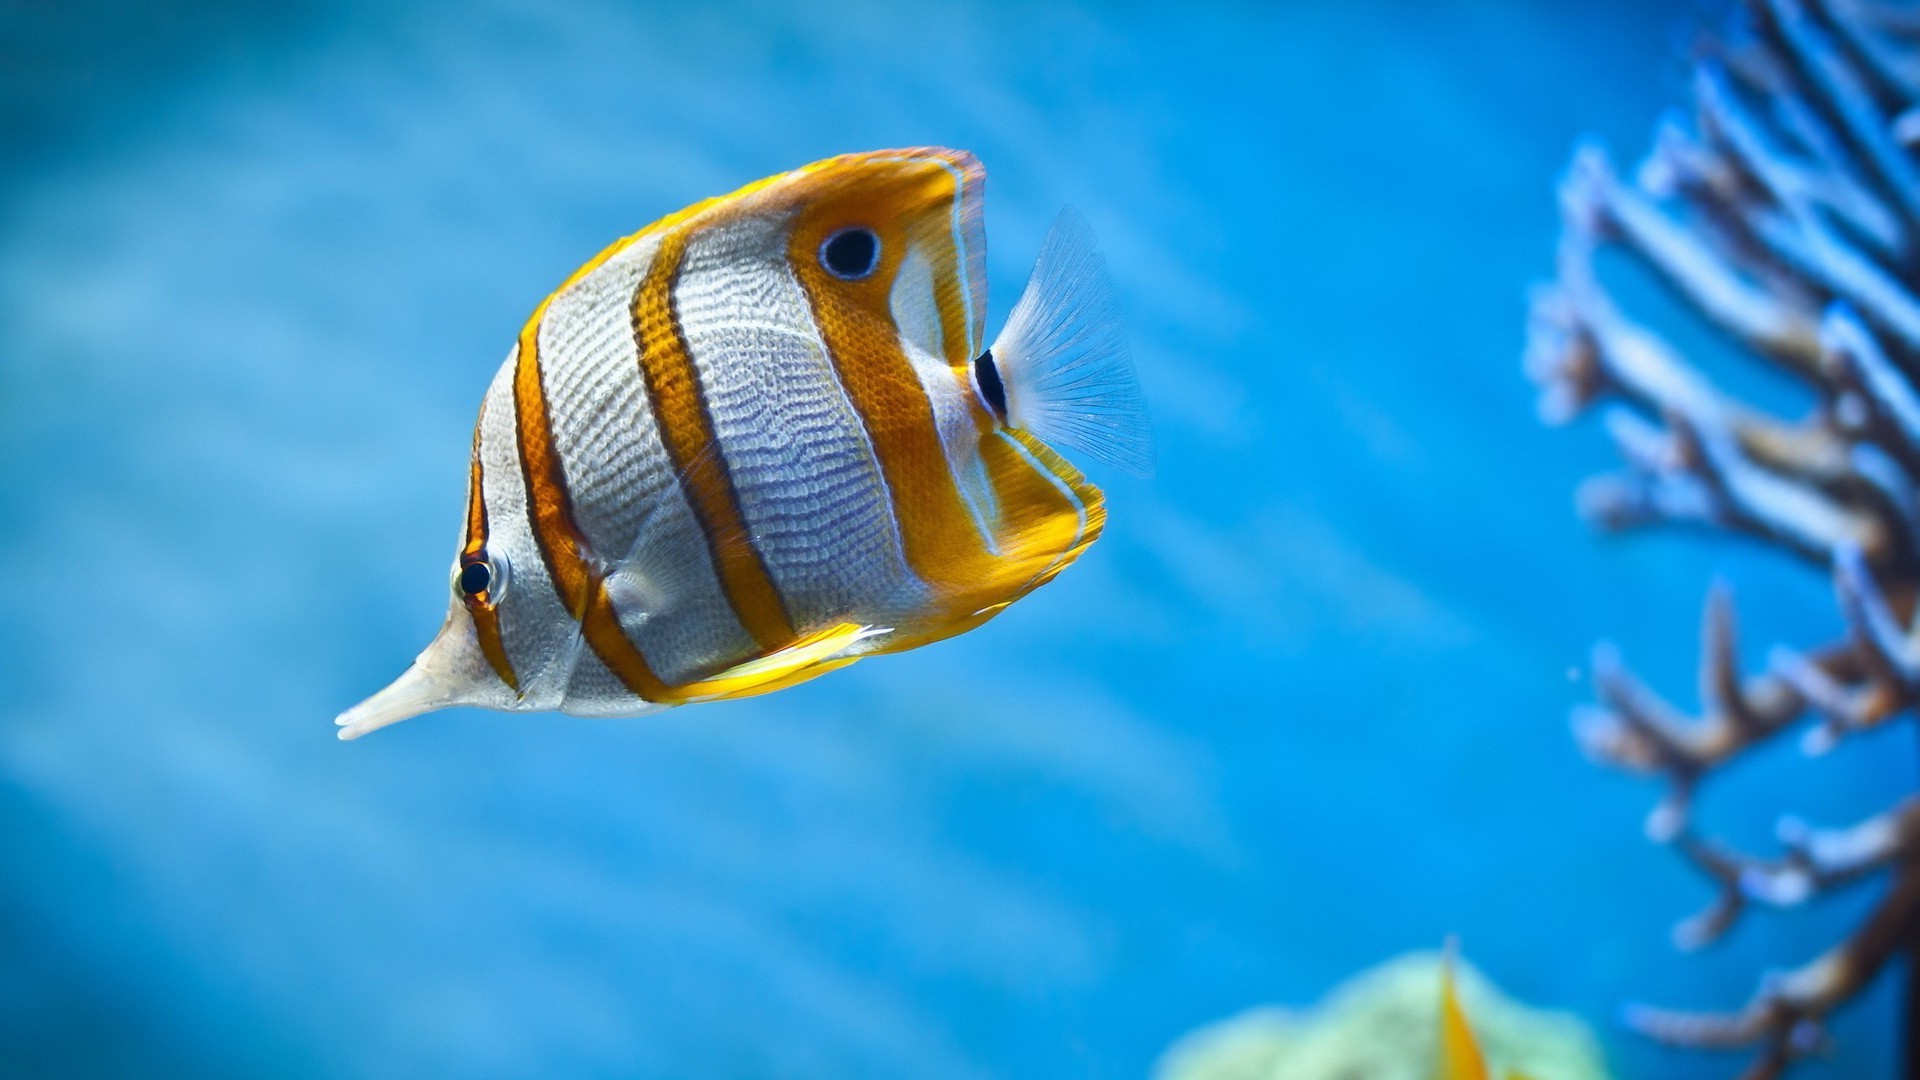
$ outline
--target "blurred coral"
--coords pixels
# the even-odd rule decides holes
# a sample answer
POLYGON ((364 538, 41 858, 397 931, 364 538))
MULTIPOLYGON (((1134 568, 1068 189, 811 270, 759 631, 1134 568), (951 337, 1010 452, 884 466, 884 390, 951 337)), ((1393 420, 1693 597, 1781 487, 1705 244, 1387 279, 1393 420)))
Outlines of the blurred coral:
MULTIPOLYGON (((1418 953, 1402 956, 1357 977, 1335 990, 1322 1005, 1302 1014, 1271 1007, 1253 1010, 1190 1034, 1167 1053, 1156 1073, 1161 1080, 1433 1080, 1439 1047, 1441 953, 1418 953)), ((1536 1080, 1606 1080, 1598 1046, 1584 1024, 1571 1016, 1532 1010, 1506 997, 1478 972, 1455 961, 1461 999, 1494 1077, 1521 1073, 1536 1080)))
POLYGON ((1695 789, 1718 768, 1807 721, 1800 745, 1816 755, 1848 736, 1907 715, 1920 685, 1920 488, 1920 165, 1920 10, 1855 0, 1748 0, 1701 46, 1691 68, 1691 108, 1659 125, 1653 148, 1631 181, 1620 177, 1600 148, 1581 148, 1560 189, 1564 223, 1556 280, 1534 298, 1527 368, 1543 389, 1542 418, 1560 424, 1597 405, 1627 465, 1622 473, 1589 480, 1578 495, 1583 513, 1609 529, 1672 521, 1749 535, 1828 569, 1849 634, 1810 652, 1778 645, 1759 675, 1741 674, 1730 590, 1716 586, 1707 602, 1700 667, 1704 716, 1689 719, 1631 675, 1610 645, 1597 648, 1593 668, 1600 705, 1576 712, 1577 736, 1596 761, 1665 779, 1667 793, 1647 822, 1651 837, 1671 843, 1720 886, 1719 900, 1675 932, 1684 948, 1718 939, 1752 903, 1784 908, 1868 879, 1890 878, 1876 908, 1852 936, 1799 970, 1767 977, 1742 1011, 1703 1015, 1633 1007, 1629 1022, 1657 1040, 1688 1047, 1757 1049, 1747 1080, 1771 1079, 1824 1042, 1824 1019, 1920 937, 1920 797, 1849 828, 1825 831, 1783 818, 1780 858, 1751 858, 1697 832, 1689 815, 1695 789), (1595 253, 1610 246, 1631 253, 1746 350, 1811 388, 1817 401, 1806 417, 1783 419, 1728 396, 1674 347, 1618 309, 1596 273, 1595 253))

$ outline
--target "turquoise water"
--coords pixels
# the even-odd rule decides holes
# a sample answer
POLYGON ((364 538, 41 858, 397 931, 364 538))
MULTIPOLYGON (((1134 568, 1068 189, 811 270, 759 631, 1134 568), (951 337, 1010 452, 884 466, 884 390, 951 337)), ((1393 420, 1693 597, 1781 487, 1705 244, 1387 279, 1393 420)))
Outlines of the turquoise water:
MULTIPOLYGON (((1729 1077, 1737 1061, 1660 1053, 1615 1026, 1620 1001, 1733 1006, 1763 967, 1799 963, 1851 925, 1864 897, 1752 923, 1705 957, 1675 955, 1665 932, 1708 891, 1638 830, 1651 790, 1583 763, 1565 729, 1592 641, 1611 635, 1660 687, 1687 699, 1700 601, 1716 570, 1741 589, 1749 652, 1834 634, 1826 583, 1770 554, 1690 535, 1596 538, 1572 513, 1573 483, 1612 460, 1598 432, 1540 429, 1519 365, 1526 285, 1549 270, 1555 176, 1583 133, 1635 155, 1676 86, 1687 18, 1655 3, 1325 3, 1191 9, 710 5, 694 13, 606 3, 311 5, 276 10, 17 7, 0 18, 14 61, 0 66, 0 491, 7 565, 0 772, 0 1056, 27 1076, 1141 1077, 1182 1032, 1259 1002, 1307 1003, 1348 973, 1449 935, 1512 993, 1593 1019, 1622 1076, 1729 1077), (604 242, 696 199, 834 152, 929 142, 973 149, 985 162, 996 326, 1062 202, 1081 208, 1107 248, 1158 426, 1160 473, 1148 483, 1110 476, 1109 533, 1072 571, 976 634, 767 697, 627 723, 455 711, 339 745, 331 717, 393 676, 439 625, 478 396, 534 301, 604 242)), ((1904 731, 1809 764, 1783 748, 1709 794, 1706 822, 1757 845, 1782 809, 1836 824, 1884 806, 1916 780, 1904 731)), ((1840 1053, 1807 1077, 1890 1077, 1891 986, 1839 1023, 1840 1053)))

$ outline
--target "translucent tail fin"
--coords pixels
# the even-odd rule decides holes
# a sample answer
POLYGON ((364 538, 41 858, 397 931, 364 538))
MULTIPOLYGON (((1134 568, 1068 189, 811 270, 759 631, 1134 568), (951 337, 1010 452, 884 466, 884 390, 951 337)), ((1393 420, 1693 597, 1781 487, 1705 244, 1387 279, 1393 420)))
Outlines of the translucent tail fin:
POLYGON ((1069 207, 1062 210, 1043 244, 1033 275, 990 353, 1004 388, 1008 423, 1057 448, 1078 451, 1139 477, 1153 472, 1153 440, 1145 402, 1134 371, 1103 260, 1083 219, 1069 207))

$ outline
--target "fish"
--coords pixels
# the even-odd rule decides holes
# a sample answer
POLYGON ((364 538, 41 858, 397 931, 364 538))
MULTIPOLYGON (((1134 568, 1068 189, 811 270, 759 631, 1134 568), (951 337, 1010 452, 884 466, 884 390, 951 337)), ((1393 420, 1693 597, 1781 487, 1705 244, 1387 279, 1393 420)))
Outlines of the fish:
MULTIPOLYGON (((1454 971, 1456 947, 1450 942, 1444 953, 1440 969, 1439 1006, 1439 1060, 1436 1080, 1490 1080, 1491 1074, 1484 1055, 1458 996, 1454 971)), ((1508 1071, 1504 1080, 1530 1080, 1527 1076, 1517 1071, 1508 1071)))
POLYGON ((336 718, 343 740, 452 705, 613 718, 779 691, 873 655, 914 649, 976 628, 1057 575, 1101 536, 1106 516, 1103 492, 1062 455, 1071 452, 1141 477, 1152 473, 1153 435, 1106 268, 1083 218, 1065 208, 1045 238, 1028 284, 996 338, 985 343, 984 166, 969 152, 932 147, 845 154, 776 175, 669 215, 599 252, 534 309, 484 395, 467 470, 466 510, 445 623, 399 679, 336 718))
POLYGON ((1439 1023, 1440 1027, 1438 1080, 1490 1080, 1490 1074, 1483 1055, 1457 994, 1453 952, 1449 948, 1440 967, 1440 996, 1439 1023))

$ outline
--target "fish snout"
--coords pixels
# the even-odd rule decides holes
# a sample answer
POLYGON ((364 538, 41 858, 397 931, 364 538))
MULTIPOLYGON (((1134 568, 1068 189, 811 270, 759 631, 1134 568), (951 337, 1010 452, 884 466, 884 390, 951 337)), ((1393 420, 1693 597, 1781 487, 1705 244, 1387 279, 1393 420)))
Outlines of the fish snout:
POLYGON ((439 633, 406 670, 389 685, 335 718, 340 740, 353 740, 370 732, 433 711, 457 705, 494 705, 502 692, 512 696, 490 671, 478 642, 474 624, 462 605, 455 603, 439 633))
POLYGON ((338 737, 343 740, 352 740, 377 729, 453 704, 453 695, 416 661, 390 685, 338 716, 335 722, 339 726, 338 737))

